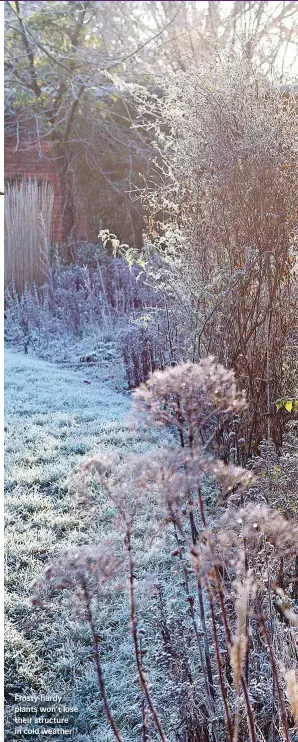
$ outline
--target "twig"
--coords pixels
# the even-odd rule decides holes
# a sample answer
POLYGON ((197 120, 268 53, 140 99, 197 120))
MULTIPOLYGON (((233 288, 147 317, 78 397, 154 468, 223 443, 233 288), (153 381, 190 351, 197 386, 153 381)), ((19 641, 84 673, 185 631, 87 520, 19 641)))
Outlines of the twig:
POLYGON ((162 729, 160 721, 149 692, 141 661, 140 656, 140 652, 138 644, 137 629, 137 623, 135 607, 134 573, 134 562, 132 554, 131 541, 131 534, 129 526, 126 532, 125 541, 125 545, 128 553, 129 563, 130 598, 130 607, 131 627, 134 650, 137 668, 142 688, 144 692, 157 729, 162 742, 168 742, 162 729))
POLYGON ((98 635, 95 626, 91 608, 91 601, 87 585, 84 579, 82 582, 82 587, 85 598, 88 619, 93 639, 93 654, 99 685, 102 697, 107 718, 117 742, 122 742, 122 738, 118 731, 111 712, 105 689, 99 652, 99 648, 98 635))

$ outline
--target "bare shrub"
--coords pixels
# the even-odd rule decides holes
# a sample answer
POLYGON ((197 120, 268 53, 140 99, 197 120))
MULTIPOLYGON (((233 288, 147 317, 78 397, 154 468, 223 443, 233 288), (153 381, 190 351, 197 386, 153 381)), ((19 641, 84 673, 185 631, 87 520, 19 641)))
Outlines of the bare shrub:
MULTIPOLYGON (((129 388, 136 388, 142 383, 147 381, 151 373, 157 370, 162 370, 168 366, 176 366, 176 356, 177 334, 170 328, 166 310, 155 310, 148 315, 148 309, 145 319, 149 319, 148 325, 144 320, 144 314, 140 309, 140 316, 137 321, 131 321, 129 327, 122 331, 120 339, 122 354, 128 385, 129 388)), ((159 294, 152 293, 152 302, 157 300, 159 294)))
POLYGON ((288 347, 296 327, 296 281, 293 269, 296 257, 297 125, 297 101, 290 95, 285 97, 277 84, 261 76, 250 63, 232 55, 217 56, 176 74, 168 83, 165 100, 140 95, 140 108, 145 122, 149 115, 151 129, 156 125, 156 166, 164 173, 159 186, 148 184, 143 193, 150 232, 156 235, 155 247, 163 261, 163 275, 171 300, 171 316, 178 327, 183 322, 188 337, 189 357, 194 361, 212 353, 229 368, 234 368, 239 383, 247 388, 248 409, 243 429, 245 461, 265 437, 271 436, 280 446, 283 432, 283 418, 275 414, 273 402, 284 390, 288 347))
POLYGON ((162 343, 158 348, 158 343, 152 334, 147 329, 142 327, 133 326, 121 333, 121 348, 128 386, 129 389, 136 388, 149 377, 150 373, 154 372, 158 368, 163 368, 165 364, 163 354, 162 343))

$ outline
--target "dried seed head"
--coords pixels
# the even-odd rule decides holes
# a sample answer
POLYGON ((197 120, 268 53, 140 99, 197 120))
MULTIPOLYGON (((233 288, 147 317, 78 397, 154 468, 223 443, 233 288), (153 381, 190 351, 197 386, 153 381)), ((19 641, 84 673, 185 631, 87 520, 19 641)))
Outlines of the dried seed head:
POLYGON ((152 374, 146 384, 142 384, 134 393, 134 402, 133 406, 134 414, 142 415, 145 423, 150 424, 176 427, 183 436, 192 440, 198 430, 214 415, 228 415, 235 411, 245 409, 245 394, 237 391, 234 372, 226 370, 221 364, 216 363, 213 357, 208 357, 197 364, 187 363, 161 371, 152 374))
POLYGON ((233 670, 235 683, 236 692, 239 693, 242 670, 246 652, 247 646, 247 639, 242 635, 240 636, 236 636, 230 649, 230 655, 231 665, 233 670))
POLYGON ((112 538, 107 538, 98 546, 96 545, 71 551, 57 558, 46 570, 43 578, 34 585, 34 590, 33 601, 39 600, 47 588, 58 590, 63 590, 68 589, 72 591, 92 584, 98 593, 105 594, 108 587, 115 576, 120 574, 123 559, 116 555, 115 549, 115 545, 112 538))
POLYGON ((288 695, 294 718, 297 731, 298 731, 298 681, 296 672, 292 669, 293 670, 289 670, 285 673, 285 677, 288 695))
POLYGON ((221 522, 224 528, 218 535, 219 542, 226 542, 224 534, 228 532, 229 536, 229 542, 231 546, 239 545, 239 535, 246 539, 247 545, 253 552, 262 548, 264 542, 274 547, 275 553, 282 555, 295 556, 297 551, 298 533, 298 521, 293 519, 287 520, 279 511, 271 509, 266 505, 254 505, 250 504, 244 508, 236 509, 229 509, 222 517, 221 522))

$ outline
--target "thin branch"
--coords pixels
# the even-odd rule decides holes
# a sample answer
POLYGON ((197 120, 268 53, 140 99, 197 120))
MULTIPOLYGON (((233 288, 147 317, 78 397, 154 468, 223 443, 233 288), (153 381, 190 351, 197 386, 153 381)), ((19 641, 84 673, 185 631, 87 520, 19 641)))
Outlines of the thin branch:
POLYGON ((127 528, 125 540, 125 545, 128 553, 129 563, 130 598, 130 606, 131 626, 134 649, 138 673, 140 680, 141 686, 144 692, 157 729, 162 742, 167 742, 167 740, 161 726, 161 723, 149 692, 140 657, 140 652, 138 644, 137 627, 137 621, 135 607, 134 573, 134 563, 132 553, 130 528, 127 528))

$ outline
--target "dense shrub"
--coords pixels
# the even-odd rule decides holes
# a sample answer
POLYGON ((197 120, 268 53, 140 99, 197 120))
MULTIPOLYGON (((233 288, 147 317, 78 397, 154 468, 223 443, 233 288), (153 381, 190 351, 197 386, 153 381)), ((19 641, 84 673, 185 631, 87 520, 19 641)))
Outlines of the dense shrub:
MULTIPOLYGON (((295 273, 297 230, 297 100, 291 95, 284 96, 278 85, 261 76, 248 62, 232 56, 212 58, 175 75, 168 83, 167 95, 162 101, 144 96, 139 105, 145 120, 150 115, 150 127, 156 114, 156 146, 163 161, 164 178, 160 186, 147 188, 143 195, 149 217, 148 222, 164 266, 159 275, 163 275, 165 285, 170 286, 171 316, 178 328, 183 324, 192 360, 198 360, 212 351, 228 368, 234 368, 240 384, 247 388, 248 408, 242 432, 245 442, 245 459, 256 451, 263 437, 270 435, 280 446, 283 432, 283 418, 275 415, 274 400, 287 388, 292 395, 293 373, 287 379, 288 355, 293 365, 292 339, 297 331, 297 283, 295 273), (171 132, 165 137, 165 128, 171 132)), ((294 365, 297 377, 297 352, 294 365)))

